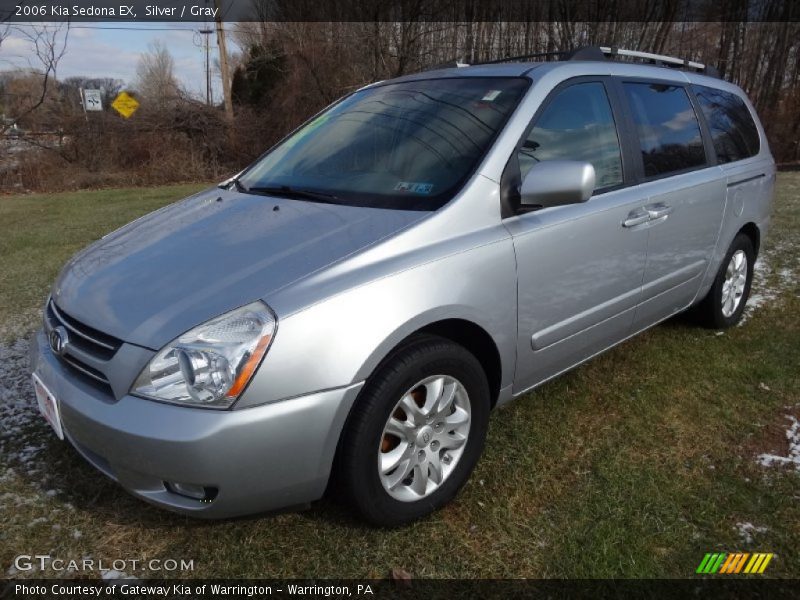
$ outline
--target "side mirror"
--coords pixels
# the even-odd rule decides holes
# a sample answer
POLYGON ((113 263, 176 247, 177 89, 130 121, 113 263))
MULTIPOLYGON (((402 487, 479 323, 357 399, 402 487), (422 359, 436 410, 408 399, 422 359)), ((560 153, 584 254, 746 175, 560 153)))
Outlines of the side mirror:
POLYGON ((539 207, 543 208, 585 202, 590 198, 594 190, 596 178, 594 167, 589 162, 558 160, 535 163, 522 182, 520 192, 522 207, 539 207))

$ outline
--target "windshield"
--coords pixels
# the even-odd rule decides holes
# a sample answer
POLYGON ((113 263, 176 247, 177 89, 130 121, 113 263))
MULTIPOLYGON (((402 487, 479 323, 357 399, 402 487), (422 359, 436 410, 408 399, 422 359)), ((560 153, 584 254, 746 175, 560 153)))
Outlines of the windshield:
POLYGON ((306 124, 274 148, 240 177, 242 189, 278 193, 282 187, 290 197, 355 205, 414 210, 434 210, 449 200, 472 173, 528 87, 528 80, 520 78, 471 77, 422 80, 383 85, 356 92, 306 124))

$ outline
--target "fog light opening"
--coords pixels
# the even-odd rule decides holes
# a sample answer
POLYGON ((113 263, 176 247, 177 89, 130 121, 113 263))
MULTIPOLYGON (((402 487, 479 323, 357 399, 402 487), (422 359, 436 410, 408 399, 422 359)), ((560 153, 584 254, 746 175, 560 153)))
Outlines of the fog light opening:
POLYGON ((206 503, 213 501, 217 494, 219 489, 212 487, 208 487, 200 485, 165 481, 165 485, 168 491, 181 496, 206 503))

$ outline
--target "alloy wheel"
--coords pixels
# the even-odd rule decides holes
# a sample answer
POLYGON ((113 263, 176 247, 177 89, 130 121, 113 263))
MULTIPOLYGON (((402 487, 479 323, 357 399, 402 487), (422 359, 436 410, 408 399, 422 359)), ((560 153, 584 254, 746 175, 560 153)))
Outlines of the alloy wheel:
POLYGON ((729 318, 735 313, 743 297, 748 274, 748 262, 746 254, 743 250, 737 250, 731 257, 730 261, 726 269, 725 279, 722 286, 721 305, 721 310, 724 317, 729 318))
POLYGON ((385 424, 378 450, 378 471, 383 488, 395 499, 406 502, 417 501, 435 492, 454 470, 464 451, 470 430, 471 410, 469 398, 465 387, 455 378, 445 375, 436 375, 425 379, 412 386, 398 401, 385 424))

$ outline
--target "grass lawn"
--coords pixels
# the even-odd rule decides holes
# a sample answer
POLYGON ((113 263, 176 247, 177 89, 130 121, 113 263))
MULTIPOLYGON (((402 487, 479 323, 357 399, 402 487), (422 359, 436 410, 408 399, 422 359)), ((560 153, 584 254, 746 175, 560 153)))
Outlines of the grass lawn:
POLYGON ((55 194, 0 197, 0 221, 4 232, 0 239, 0 333, 0 339, 11 337, 31 323, 31 315, 38 312, 50 286, 63 265, 75 252, 106 234, 127 223, 162 206, 200 190, 209 185, 195 184, 150 188, 136 188, 55 194))
MULTIPOLYGON (((37 311, 61 265, 76 250, 131 219, 203 187, 188 186, 0 198, 0 340, 0 520, 0 574, 20 575, 9 567, 17 554, 46 554, 67 559, 193 559, 195 577, 385 577, 392 568, 402 568, 417 577, 691 577, 706 552, 775 552, 768 576, 800 577, 800 466, 762 466, 756 458, 763 452, 788 457, 787 429, 800 410, 800 174, 781 174, 774 210, 773 228, 765 244, 754 290, 755 301, 744 324, 723 333, 696 328, 680 317, 669 321, 544 386, 493 415, 485 454, 470 482, 453 504, 424 521, 402 529, 386 531, 365 528, 332 500, 324 500, 305 512, 218 522, 195 521, 153 508, 131 497, 83 462, 69 446, 58 441, 35 411, 26 368, 23 337, 38 323, 37 311)), ((177 574, 131 572, 138 577, 177 574)))

